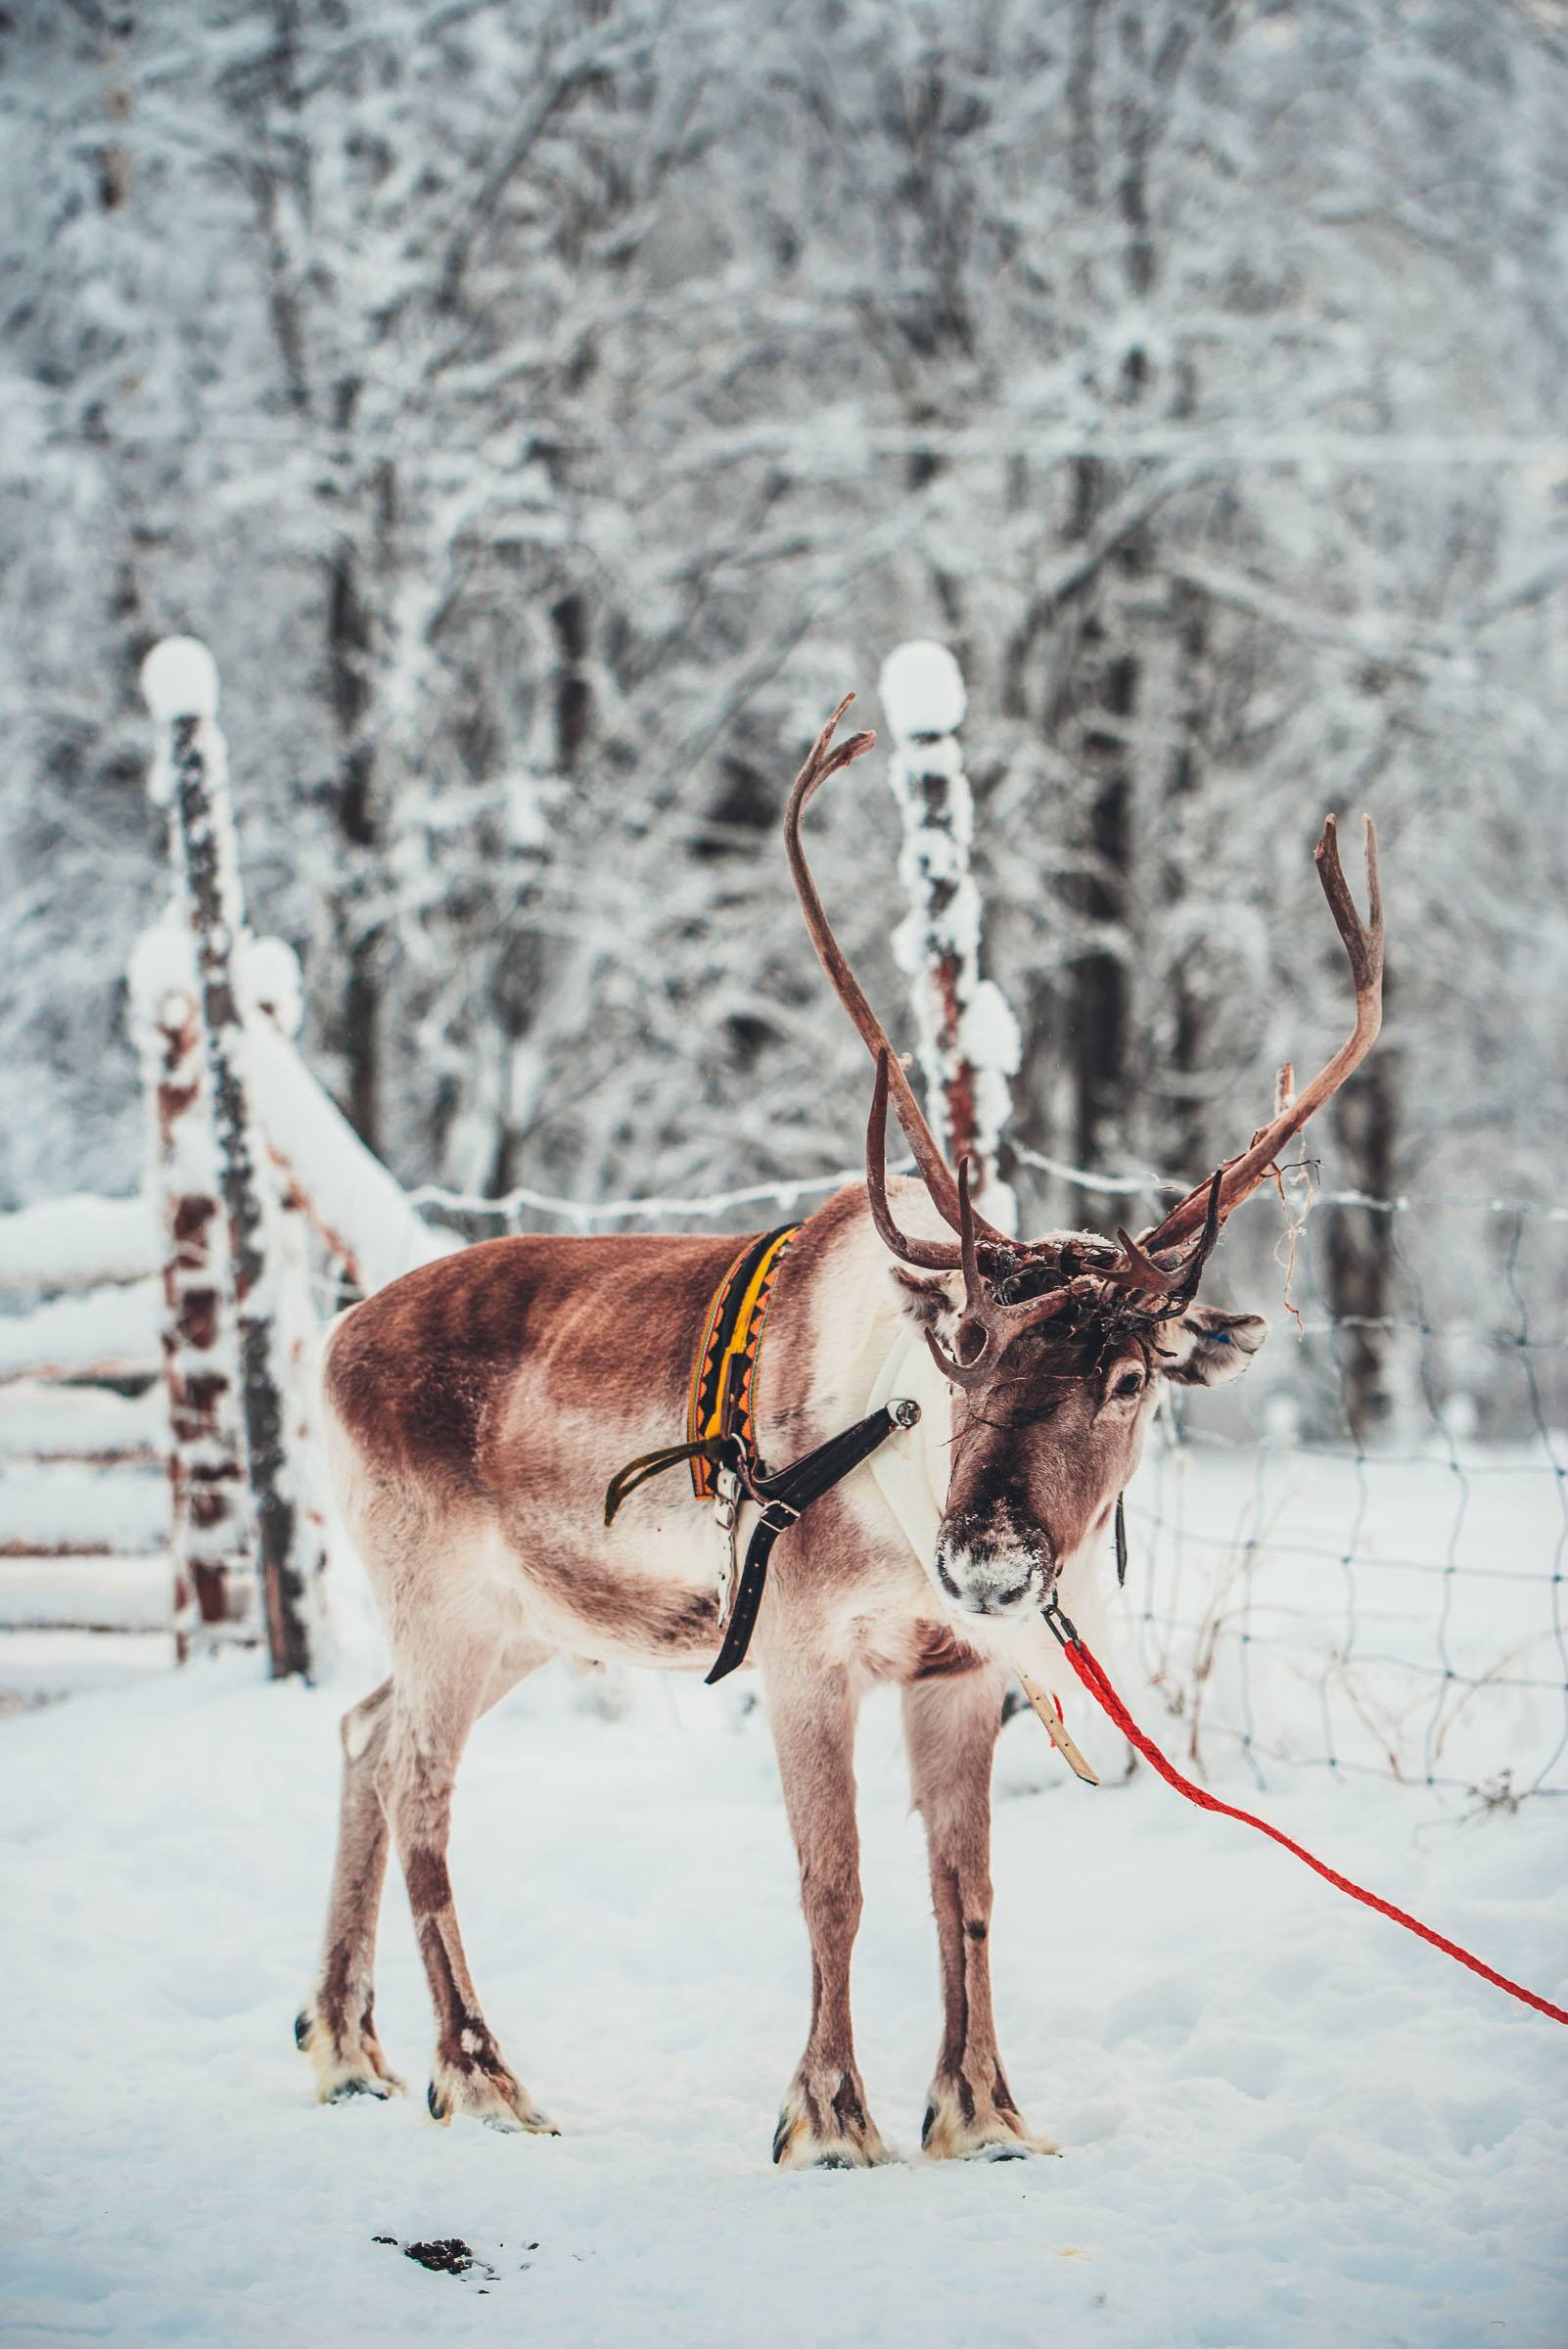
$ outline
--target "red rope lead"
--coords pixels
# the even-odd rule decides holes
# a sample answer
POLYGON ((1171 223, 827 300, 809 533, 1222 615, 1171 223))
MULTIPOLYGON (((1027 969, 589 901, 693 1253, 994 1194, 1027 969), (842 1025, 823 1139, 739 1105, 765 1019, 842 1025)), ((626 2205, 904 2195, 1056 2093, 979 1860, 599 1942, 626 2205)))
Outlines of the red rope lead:
POLYGON ((1186 1778, 1135 1724, 1091 1652, 1058 1609, 1046 1614, 1077 1676, 1110 1718, 1165 1780, 1200 1808, 1247 1823, 1294 1855, 1327 1882, 1423 1939, 1486 1980, 1558 2023, 1568 2024, 1568 2011, 1496 1970, 1407 1912, 1332 1869, 1275 1826, 1238 1807, 1229 1804, 1186 1778))

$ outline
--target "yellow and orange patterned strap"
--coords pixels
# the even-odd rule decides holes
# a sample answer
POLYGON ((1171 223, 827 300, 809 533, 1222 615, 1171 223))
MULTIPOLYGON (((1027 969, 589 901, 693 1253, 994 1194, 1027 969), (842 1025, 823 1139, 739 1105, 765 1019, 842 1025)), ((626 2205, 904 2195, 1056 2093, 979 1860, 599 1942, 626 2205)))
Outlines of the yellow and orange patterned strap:
MULTIPOLYGON (((755 1456, 755 1424, 761 1346, 777 1272, 784 1255, 801 1225, 782 1226, 748 1243, 726 1272, 712 1299, 694 1370, 688 1404, 688 1441, 696 1445, 729 1431, 738 1439, 747 1453, 755 1456), (732 1391, 729 1425, 725 1430, 725 1402, 732 1391)), ((690 1461, 694 1492, 700 1499, 713 1497, 715 1468, 710 1460, 694 1455, 690 1461)))

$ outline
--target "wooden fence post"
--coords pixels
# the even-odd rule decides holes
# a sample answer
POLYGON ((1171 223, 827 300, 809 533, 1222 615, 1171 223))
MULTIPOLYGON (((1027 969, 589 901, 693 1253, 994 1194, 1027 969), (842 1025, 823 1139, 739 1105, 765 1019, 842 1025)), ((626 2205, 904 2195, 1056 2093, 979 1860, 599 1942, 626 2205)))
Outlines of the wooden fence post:
POLYGON ((989 1219, 1004 1231, 1016 1228, 1016 1201, 997 1172, 997 1146, 1012 1104, 1008 1080, 1020 1066, 1020 1039, 1016 1021, 999 988, 980 975, 981 900, 970 871, 973 805, 957 736, 967 707, 963 679, 951 653, 937 643, 911 640, 895 649, 881 669, 880 696, 895 745, 888 777, 904 825, 900 872, 912 908, 894 939, 898 961, 910 980, 921 1064, 931 1120, 951 1163, 970 1157, 974 1187, 989 1219))
POLYGON ((131 1024, 149 1104, 149 1191, 157 1210, 161 1240, 163 1291, 161 1343, 168 1414, 176 1657, 184 1662, 196 1632, 208 1643, 257 1636, 257 1612, 246 1489, 245 1445, 237 1390, 239 1357, 228 1263, 228 1247, 207 1101, 203 1032, 190 935, 174 909, 139 942, 130 966, 131 1024))
POLYGON ((241 1374, 241 1399, 272 1675, 310 1674, 322 1568, 287 1403, 288 1377, 278 1314, 277 1208, 269 1170, 253 1120, 249 1095, 249 1049, 237 977, 244 918, 222 734, 216 725, 217 676, 208 652, 193 638, 170 638, 153 648, 141 677, 150 712, 165 731, 149 788, 171 806, 178 870, 192 927, 220 1190, 227 1216, 241 1374))

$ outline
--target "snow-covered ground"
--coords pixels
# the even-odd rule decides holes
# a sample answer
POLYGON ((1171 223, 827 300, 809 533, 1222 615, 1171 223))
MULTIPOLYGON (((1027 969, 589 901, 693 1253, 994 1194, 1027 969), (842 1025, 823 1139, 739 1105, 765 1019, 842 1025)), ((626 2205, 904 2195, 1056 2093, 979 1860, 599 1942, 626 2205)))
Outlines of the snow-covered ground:
MULTIPOLYGON (((399 1886, 389 1888, 378 2008, 386 2046, 414 2092, 393 2105, 318 2109, 290 2027, 312 1967, 334 1825, 337 1716, 359 1676, 315 1691, 264 1684, 242 1656, 0 1720, 7 2052, 0 2074, 5 2171, 0 2329, 8 2343, 253 2344, 551 2339, 586 2344, 1108 2343, 1119 2349, 1275 2349, 1278 2344, 1558 2345, 1568 2334, 1568 2035, 1342 1898, 1245 1829, 1196 1814, 1149 1775, 1092 1792, 1071 1780, 1027 1714, 1007 1725, 998 1755, 993 1948, 1003 2050, 1025 2113, 1064 2141, 1060 2159, 974 2167, 922 2161, 917 2131, 939 2029, 936 1959, 919 1824, 909 1816, 894 1704, 870 1700, 860 1749, 867 1911, 855 1963, 859 2048, 875 2113, 907 2160, 882 2172, 779 2176, 768 2162, 772 2115, 805 2038, 809 1967, 766 1729, 742 1693, 643 1681, 621 1718, 601 1718, 591 1684, 554 1666, 480 1727, 465 1764, 453 1849, 460 1910, 486 2006, 521 2074, 566 2132, 557 2142, 433 2126, 420 2096, 432 2024, 399 1886), (401 2246, 457 2236, 482 2262, 462 2277, 425 2271, 401 2246)), ((1549 1996, 1568 1997, 1563 1805, 1542 1799, 1511 1815, 1385 1782, 1276 1771, 1264 1806, 1287 1830, 1549 1996)), ((1138 1708, 1174 1748, 1180 1731, 1141 1688, 1138 1708)), ((1072 1727, 1104 1764, 1106 1732, 1080 1713, 1072 1727)))

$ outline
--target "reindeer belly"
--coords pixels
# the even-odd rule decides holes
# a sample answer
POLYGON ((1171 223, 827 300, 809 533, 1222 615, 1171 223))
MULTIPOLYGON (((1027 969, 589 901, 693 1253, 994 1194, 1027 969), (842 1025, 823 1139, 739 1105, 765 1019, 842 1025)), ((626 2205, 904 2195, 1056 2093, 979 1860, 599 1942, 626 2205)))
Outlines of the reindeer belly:
POLYGON ((582 1656, 675 1669, 707 1669, 719 1644, 715 1538, 710 1514, 688 1492, 663 1512, 663 1522, 617 1524, 609 1531, 576 1506, 511 1504, 498 1522, 503 1573, 522 1602, 530 1623, 582 1656))

